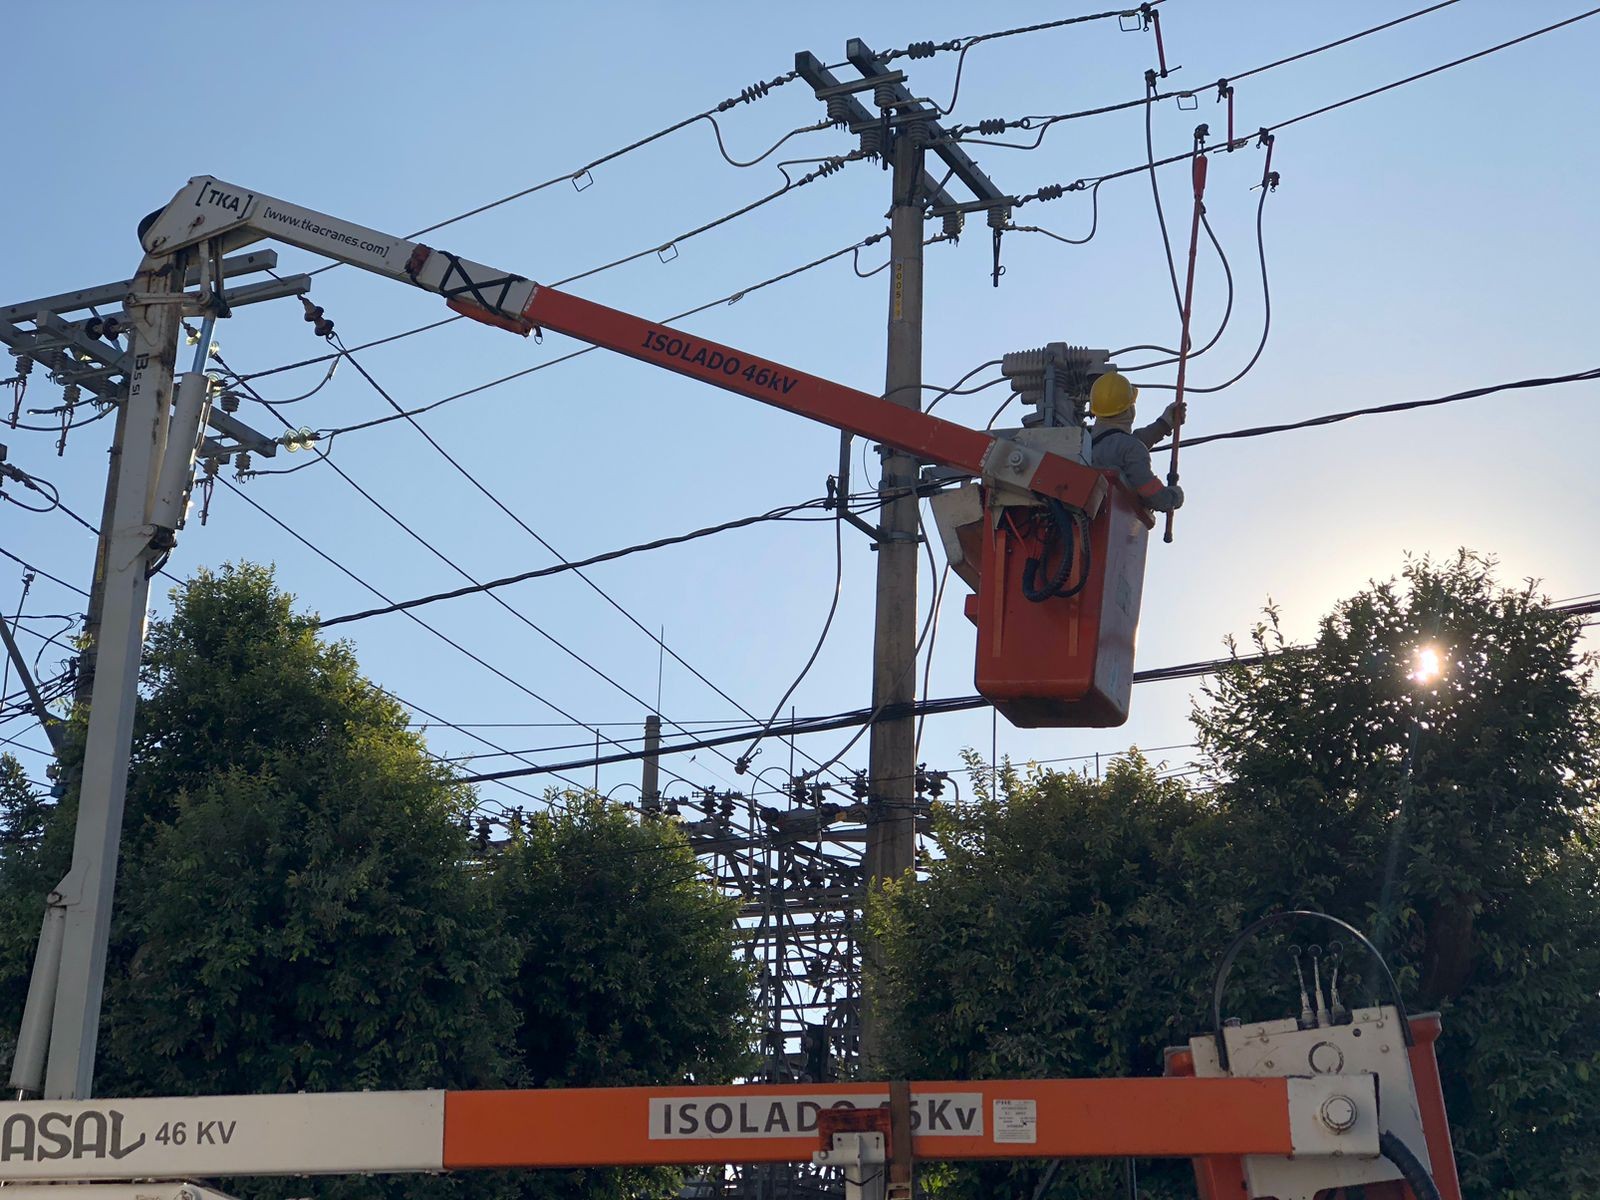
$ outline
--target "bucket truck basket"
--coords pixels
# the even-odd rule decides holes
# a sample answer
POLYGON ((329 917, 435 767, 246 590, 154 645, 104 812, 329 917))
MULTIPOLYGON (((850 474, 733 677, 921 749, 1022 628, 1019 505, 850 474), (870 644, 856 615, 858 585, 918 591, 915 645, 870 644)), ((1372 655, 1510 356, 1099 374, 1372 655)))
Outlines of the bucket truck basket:
POLYGON ((1058 505, 1004 503, 991 490, 972 483, 934 497, 934 511, 950 564, 975 589, 965 602, 966 615, 977 627, 975 678, 977 690, 1018 727, 1109 727, 1124 724, 1128 713, 1150 517, 1146 509, 1110 472, 1104 501, 1093 516, 1058 505))

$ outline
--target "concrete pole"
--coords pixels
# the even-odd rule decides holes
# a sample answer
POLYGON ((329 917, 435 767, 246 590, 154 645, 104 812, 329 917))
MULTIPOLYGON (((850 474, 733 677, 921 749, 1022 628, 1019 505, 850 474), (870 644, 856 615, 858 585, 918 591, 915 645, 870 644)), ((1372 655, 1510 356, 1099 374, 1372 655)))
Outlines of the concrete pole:
MULTIPOLYGON (((116 491, 100 578, 100 625, 79 796, 79 810, 71 869, 56 890, 65 918, 44 1089, 48 1099, 88 1098, 91 1092, 113 898, 151 570, 155 558, 147 516, 165 445, 173 388, 180 310, 176 302, 131 303, 128 310, 135 317, 134 370, 129 377, 124 438, 117 459, 116 491)), ((170 270, 168 259, 146 259, 133 285, 137 293, 168 295, 179 291, 184 274, 170 270)))
MULTIPOLYGON (((895 495, 917 484, 920 462, 907 454, 892 453, 883 457, 879 493, 886 498, 881 512, 874 639, 873 708, 905 705, 907 714, 874 724, 870 737, 866 871, 869 889, 901 877, 913 868, 915 843, 914 781, 915 725, 909 706, 915 700, 919 505, 915 494, 895 495)), ((899 126, 892 152, 893 192, 886 398, 909 409, 919 409, 922 362, 923 263, 924 220, 920 193, 924 151, 918 125, 899 126)), ((883 957, 873 938, 863 938, 862 1057, 868 1078, 881 1068, 884 1045, 878 1010, 883 957)))
POLYGON ((646 717, 642 782, 641 789, 641 807, 649 812, 660 799, 659 768, 659 753, 661 738, 661 717, 653 713, 646 717))

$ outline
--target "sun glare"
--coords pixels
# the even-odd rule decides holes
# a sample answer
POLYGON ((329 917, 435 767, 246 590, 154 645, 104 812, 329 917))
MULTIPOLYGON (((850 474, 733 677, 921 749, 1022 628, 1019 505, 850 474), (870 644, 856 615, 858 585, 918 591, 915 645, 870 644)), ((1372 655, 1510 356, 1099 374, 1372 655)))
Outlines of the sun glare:
POLYGON ((1410 677, 1414 681, 1420 684, 1428 684, 1437 680, 1443 674, 1443 661, 1437 648, 1431 645, 1419 647, 1416 652, 1414 670, 1410 677))

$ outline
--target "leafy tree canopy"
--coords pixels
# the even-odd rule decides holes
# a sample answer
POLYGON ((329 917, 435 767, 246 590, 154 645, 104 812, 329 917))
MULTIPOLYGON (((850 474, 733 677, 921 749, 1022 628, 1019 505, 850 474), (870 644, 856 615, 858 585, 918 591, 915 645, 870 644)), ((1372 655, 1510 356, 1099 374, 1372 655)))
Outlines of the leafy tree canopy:
MULTIPOLYGON (((637 1083, 656 1079, 725 1078, 740 1059, 749 996, 731 944, 732 913, 696 874, 692 854, 669 824, 636 822, 593 798, 549 796, 552 809, 522 821, 504 846, 481 847, 468 832, 478 799, 427 752, 402 706, 363 679, 348 644, 323 642, 265 568, 243 565, 200 574, 176 591, 172 617, 152 626, 136 730, 96 1086, 101 1095, 143 1095, 637 1083)), ((0 769, 0 831, 45 826, 44 837, 6 838, 0 849, 0 985, 13 1026, 22 1004, 42 895, 67 867, 75 806, 70 798, 49 814, 0 769)), ((619 1195, 646 1182, 643 1174, 546 1172, 425 1179, 319 1181, 319 1195, 598 1197, 619 1195)), ((259 1196, 304 1194, 303 1181, 235 1185, 259 1196)))
MULTIPOLYGON (((1208 995, 1216 958, 1232 933, 1255 915, 1290 907, 1320 908, 1377 933, 1411 1007, 1441 1009, 1445 1031, 1439 1054, 1466 1193, 1507 1198, 1590 1196, 1600 1189, 1600 842, 1596 784, 1600 718, 1578 621, 1549 612, 1533 587, 1500 588, 1487 561, 1465 554, 1448 563, 1411 562, 1400 580, 1377 584, 1335 607, 1308 648, 1287 645, 1273 611, 1253 635, 1263 661, 1226 669, 1208 689, 1194 716, 1212 788, 1190 791, 1137 758, 1117 763, 1102 782, 1056 773, 1008 774, 1008 795, 941 818, 926 885, 888 890, 872 914, 893 966, 890 1003, 899 1071, 931 1077, 1158 1074, 1161 1048, 1210 1027, 1208 995), (1419 676, 1419 647, 1436 649, 1443 673, 1419 676)), ((1297 1011, 1282 940, 1269 939, 1240 962, 1229 1014, 1255 1019, 1297 1011)), ((1031 1189, 1039 1174, 1024 1167, 947 1170, 935 1182, 953 1196, 1031 1189)), ((1098 1196, 1120 1182, 1120 1169, 1101 1164, 1062 1171, 1050 1198, 1098 1196)), ((1141 1180, 1149 1196, 1193 1195, 1185 1169, 1146 1163, 1141 1180)), ((1346 995, 1364 1004, 1378 1000, 1369 971, 1346 995)))

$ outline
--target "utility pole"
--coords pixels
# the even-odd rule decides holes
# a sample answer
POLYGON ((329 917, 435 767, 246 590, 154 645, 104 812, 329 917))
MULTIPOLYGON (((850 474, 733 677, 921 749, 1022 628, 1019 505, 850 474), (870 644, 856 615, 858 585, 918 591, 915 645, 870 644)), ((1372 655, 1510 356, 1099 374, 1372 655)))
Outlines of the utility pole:
POLYGON ((659 755, 661 736, 661 719, 658 714, 652 713, 646 716, 641 789, 641 809, 646 812, 659 811, 661 797, 659 779, 660 764, 659 755))
MULTIPOLYGON (((875 723, 870 731, 868 818, 866 863, 869 886, 899 879, 915 866, 915 720, 910 709, 916 694, 917 587, 919 568, 918 460, 901 452, 884 452, 878 493, 883 502, 879 531, 873 657, 873 708, 902 714, 875 723)), ((887 332, 886 398, 906 408, 921 409, 924 220, 921 190, 924 127, 918 121, 895 126, 892 149, 891 261, 887 332)), ((880 948, 870 936, 864 943, 862 1055, 870 1070, 881 1061, 883 1047, 878 1013, 877 983, 881 976, 880 948)))
POLYGON ((251 303, 307 291, 310 279, 303 275, 223 292, 223 280, 230 274, 271 269, 277 255, 263 251, 226 260, 208 250, 180 258, 148 256, 135 279, 0 307, 0 339, 16 354, 44 365, 58 382, 74 384, 118 408, 86 633, 92 642, 78 682, 78 702, 89 702, 89 717, 77 787, 78 813, 71 867, 48 897, 10 1079, 17 1098, 82 1099, 90 1097, 150 582, 175 542, 192 484, 196 454, 227 455, 236 447, 274 454, 277 445, 227 414, 209 411, 209 387, 201 373, 215 317, 234 303, 251 303), (207 313, 194 367, 175 389, 178 334, 184 314, 207 313), (60 314, 121 302, 126 311, 85 321, 65 321, 60 314), (202 436, 207 424, 227 444, 202 436), (203 287, 199 296, 184 293, 195 282, 203 287), (127 351, 115 340, 131 333, 127 351))
MULTIPOLYGON (((929 213, 944 216, 943 234, 957 237, 966 211, 989 210, 989 225, 997 227, 1010 217, 1006 197, 959 145, 946 139, 933 107, 907 90, 904 72, 891 70, 863 40, 849 39, 845 57, 862 78, 842 83, 817 57, 805 51, 796 55, 796 70, 826 105, 830 117, 861 138, 861 149, 877 153, 891 169, 891 212, 886 399, 917 410, 921 401, 924 226, 929 213), (978 200, 960 204, 923 168, 930 148, 949 170, 978 200), (856 96, 870 91, 877 112, 870 111, 856 96)), ((874 711, 887 710, 895 715, 874 723, 870 734, 865 865, 868 890, 902 877, 914 869, 916 841, 915 720, 910 711, 916 695, 917 578, 919 571, 919 501, 914 492, 922 465, 914 456, 884 451, 878 492, 883 503, 875 547, 878 555, 872 694, 874 711)), ((869 1075, 882 1063, 883 1041, 877 1006, 882 957, 871 937, 862 939, 861 1058, 869 1075)), ((847 511, 849 442, 841 445, 841 507, 847 511)))

